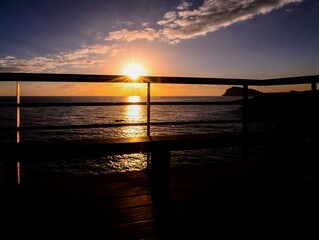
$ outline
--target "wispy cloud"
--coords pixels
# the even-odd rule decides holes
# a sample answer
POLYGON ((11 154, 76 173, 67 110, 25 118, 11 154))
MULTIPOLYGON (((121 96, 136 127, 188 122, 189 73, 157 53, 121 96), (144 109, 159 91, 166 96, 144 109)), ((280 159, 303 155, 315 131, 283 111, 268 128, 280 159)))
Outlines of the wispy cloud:
POLYGON ((131 26, 135 25, 135 23, 131 21, 117 21, 116 24, 118 25, 127 26, 131 26))
POLYGON ((91 44, 93 45, 83 46, 83 47, 70 52, 61 52, 57 54, 52 54, 44 57, 22 58, 17 58, 13 56, 7 56, 3 58, 0 58, 0 72, 64 72, 68 68, 87 68, 96 67, 108 61, 100 58, 106 54, 112 55, 118 50, 108 45, 98 44, 91 44))
POLYGON ((144 22, 140 24, 144 27, 149 27, 149 23, 148 22, 144 22))
POLYGON ((131 41, 145 39, 143 40, 153 41, 158 38, 159 38, 160 35, 158 31, 152 28, 144 28, 146 29, 138 30, 133 30, 123 29, 118 31, 110 32, 107 38, 104 39, 107 41, 125 41, 129 42, 131 41))
POLYGON ((58 70, 53 66, 59 64, 55 60, 55 59, 48 57, 34 57, 30 59, 28 59, 16 58, 11 56, 7 56, 7 57, 1 59, 0 68, 0 72, 5 72, 9 70, 13 72, 42 72, 42 70, 52 70, 53 72, 57 72, 58 70))
POLYGON ((213 32, 221 28, 229 26, 235 23, 250 19, 257 15, 270 13, 271 11, 292 3, 301 2, 304 0, 245 0, 231 1, 205 0, 202 6, 195 9, 191 9, 192 4, 185 1, 182 1, 180 5, 176 7, 176 10, 167 12, 164 16, 163 20, 158 21, 158 24, 163 27, 162 32, 164 38, 168 40, 179 40, 192 38, 205 35, 208 33, 213 32))
POLYGON ((188 10, 192 5, 192 3, 185 0, 182 0, 179 6, 176 7, 176 9, 181 11, 186 10, 188 10))
POLYGON ((143 29, 138 29, 130 30, 126 28, 116 31, 110 32, 105 40, 108 41, 125 41, 129 42, 142 39, 150 41, 159 40, 171 43, 177 43, 184 39, 189 39, 205 35, 238 22, 244 21, 252 18, 257 15, 269 13, 276 9, 292 3, 301 2, 305 0, 242 0, 234 1, 212 0, 205 0, 201 6, 194 8, 192 3, 186 0, 182 0, 176 8, 165 13, 162 20, 157 21, 158 29, 147 27, 143 29))

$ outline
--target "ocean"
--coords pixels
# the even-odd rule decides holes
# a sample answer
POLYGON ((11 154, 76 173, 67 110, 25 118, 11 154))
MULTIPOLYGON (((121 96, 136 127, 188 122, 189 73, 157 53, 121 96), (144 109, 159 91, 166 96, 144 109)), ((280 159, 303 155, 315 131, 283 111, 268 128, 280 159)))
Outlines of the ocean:
MULTIPOLYGON (((21 127, 78 125, 91 124, 138 123, 145 123, 147 119, 147 105, 113 105, 109 106, 71 106, 39 107, 21 107, 21 127)), ((54 161, 47 161, 44 155, 42 161, 28 163, 23 167, 34 174, 51 175, 71 175, 94 174, 103 174, 146 169, 146 154, 127 154, 111 156, 99 156, 92 159, 87 158, 63 159, 61 153, 61 158, 54 161)), ((151 122, 209 121, 222 120, 241 120, 241 105, 188 105, 151 105, 151 122)), ((21 131, 21 141, 48 141, 84 139, 97 139, 115 137, 125 137, 146 136, 147 132, 146 126, 127 126, 121 127, 95 128, 21 131)), ((214 164, 221 161, 236 161, 241 159, 242 147, 229 147, 227 148, 181 151, 171 152, 171 166, 214 164)), ((224 132, 242 132, 242 123, 215 123, 170 125, 151 126, 151 136, 201 134, 224 132)), ((21 97, 21 103, 59 103, 104 102, 120 102, 145 101, 145 97, 21 97)), ((238 97, 152 97, 150 102, 221 102, 238 100, 238 97)), ((16 109, 12 107, 0 107, 0 130, 16 126, 16 109)), ((10 133, 3 131, 0 137, 0 142, 17 141, 15 132, 10 133)), ((0 103, 16 102, 14 97, 0 97, 0 103)), ((252 157, 259 157, 255 154, 251 153, 252 157)))

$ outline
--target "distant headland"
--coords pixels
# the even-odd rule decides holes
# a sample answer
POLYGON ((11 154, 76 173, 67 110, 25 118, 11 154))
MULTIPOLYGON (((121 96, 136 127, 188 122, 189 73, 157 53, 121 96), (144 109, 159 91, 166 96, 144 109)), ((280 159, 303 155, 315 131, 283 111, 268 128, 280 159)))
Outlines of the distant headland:
MULTIPOLYGON (((243 94, 243 88, 239 87, 230 87, 232 88, 228 88, 222 96, 242 96, 243 94)), ((263 93, 257 90, 253 89, 248 89, 248 96, 256 96, 262 94, 263 94, 263 93)))

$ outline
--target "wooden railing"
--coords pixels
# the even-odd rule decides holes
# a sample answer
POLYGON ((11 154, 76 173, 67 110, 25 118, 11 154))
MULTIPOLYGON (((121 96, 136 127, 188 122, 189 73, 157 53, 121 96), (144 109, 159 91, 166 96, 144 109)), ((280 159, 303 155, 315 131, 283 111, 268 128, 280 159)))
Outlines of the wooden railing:
POLYGON ((152 152, 152 171, 162 172, 163 165, 167 166, 167 161, 169 162, 169 152, 175 149, 186 149, 215 147, 221 144, 234 143, 238 144, 243 142, 243 138, 233 135, 200 136, 194 137, 190 136, 156 137, 152 137, 151 132, 151 126, 158 125, 206 124, 226 122, 238 122, 237 120, 219 121, 199 121, 165 122, 151 122, 151 105, 209 105, 243 104, 243 118, 242 120, 244 136, 248 136, 248 118, 247 114, 248 90, 250 86, 266 86, 289 85, 309 84, 313 93, 317 92, 317 84, 319 81, 319 75, 260 80, 256 79, 234 79, 212 78, 170 77, 158 77, 150 76, 140 77, 138 82, 147 84, 147 101, 142 103, 64 103, 22 103, 20 99, 20 82, 27 82, 87 82, 95 83, 99 82, 110 83, 120 82, 124 83, 128 83, 128 77, 117 75, 92 75, 70 74, 44 74, 22 73, 0 73, 0 82, 16 82, 16 103, 8 103, 0 105, 0 107, 15 107, 17 110, 16 127, 7 130, 15 130, 17 134, 17 140, 15 144, 1 144, 5 152, 11 151, 14 147, 14 154, 17 161, 16 165, 18 178, 16 183, 20 184, 20 162, 23 156, 39 152, 56 147, 66 152, 74 150, 74 145, 78 150, 80 146, 84 152, 91 150, 104 149, 116 149, 116 151, 105 151, 109 154, 123 154, 129 152, 152 152), (20 126, 20 108, 24 107, 93 106, 118 105, 125 105, 124 104, 147 105, 147 119, 145 123, 93 124, 89 125, 61 126, 50 126, 28 127, 20 126), (20 131, 29 130, 41 130, 60 129, 83 128, 121 127, 124 126, 147 126, 146 137, 138 138, 132 138, 112 139, 100 141, 76 141, 68 144, 64 142, 56 143, 21 143, 20 136, 20 131), (181 103, 173 102, 151 102, 151 84, 186 84, 243 86, 243 97, 241 102, 198 102, 194 103, 186 102, 181 103), (166 163, 159 163, 160 160, 166 163))
MULTIPOLYGON (((313 92, 316 92, 319 79, 318 75, 312 76, 304 76, 284 78, 270 79, 261 80, 255 79, 240 79, 218 78, 206 78, 184 77, 153 77, 155 76, 140 77, 137 82, 147 84, 147 103, 133 103, 136 104, 143 104, 147 105, 147 120, 146 124, 147 128, 147 136, 151 136, 151 125, 164 124, 162 123, 151 123, 151 115, 150 106, 162 104, 169 105, 176 105, 180 104, 185 105, 203 105, 214 104, 218 105, 229 104, 239 104, 238 102, 222 102, 214 103, 210 102, 184 103, 169 102, 161 103, 155 102, 151 103, 151 84, 157 83, 166 84, 188 84, 211 85, 234 85, 243 87, 243 100, 241 104, 243 104, 243 132, 248 132, 248 126, 247 112, 246 108, 248 99, 248 90, 249 86, 268 86, 287 85, 310 84, 313 92)), ((31 130, 40 128, 26 128, 20 126, 20 107, 39 107, 62 106, 94 106, 117 105, 127 105, 131 103, 45 103, 21 103, 20 96, 20 82, 87 82, 96 82, 114 83, 116 82, 129 83, 130 81, 128 77, 120 75, 93 75, 71 74, 56 74, 12 73, 0 73, 0 83, 4 81, 16 82, 16 104, 2 104, 1 107, 15 106, 17 109, 17 122, 16 126, 17 134, 17 142, 20 142, 20 130, 30 129, 31 130)), ((104 125, 90 125, 86 126, 82 125, 76 126, 57 126, 58 129, 65 128, 83 128, 106 127, 110 126, 113 127, 123 126, 123 124, 103 124, 104 125)), ((206 122, 197 121, 196 124, 205 123, 213 123, 212 121, 206 122)), ((183 124, 184 122, 175 123, 176 125, 183 124)), ((130 124, 124 124, 126 126, 133 126, 130 124)), ((49 129, 53 129, 55 127, 50 126, 49 129)), ((41 127, 41 129, 45 129, 45 127, 41 127)), ((169 124, 174 124, 171 121, 169 124)), ((139 125, 144 125, 140 123, 139 125)))

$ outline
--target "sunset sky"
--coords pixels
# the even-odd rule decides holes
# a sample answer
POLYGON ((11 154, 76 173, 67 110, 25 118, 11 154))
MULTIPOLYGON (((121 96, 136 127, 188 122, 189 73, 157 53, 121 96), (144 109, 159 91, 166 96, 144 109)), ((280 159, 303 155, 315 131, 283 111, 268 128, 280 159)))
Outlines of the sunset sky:
MULTIPOLYGON (((115 1, 101 0, 34 0, 30 1, 2 0, 0 11, 0 72, 68 73, 124 75, 126 66, 131 63, 141 64, 148 76, 176 76, 266 79, 271 78, 319 74, 319 0, 313 0, 180 0, 119 0, 115 1)), ((65 83, 58 84, 22 83, 22 95, 145 95, 145 84, 87 84, 65 83)), ((152 95, 218 95, 224 92, 225 86, 209 87, 205 86, 157 85, 152 88, 152 95)), ((14 95, 14 83, 0 83, 0 95, 14 95)))

